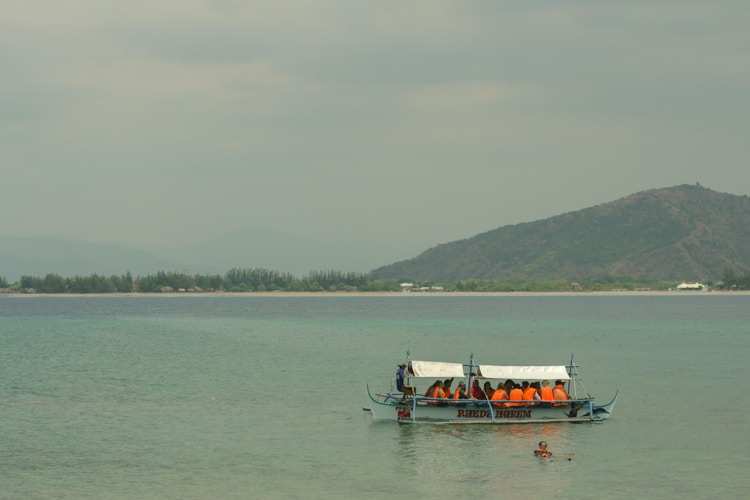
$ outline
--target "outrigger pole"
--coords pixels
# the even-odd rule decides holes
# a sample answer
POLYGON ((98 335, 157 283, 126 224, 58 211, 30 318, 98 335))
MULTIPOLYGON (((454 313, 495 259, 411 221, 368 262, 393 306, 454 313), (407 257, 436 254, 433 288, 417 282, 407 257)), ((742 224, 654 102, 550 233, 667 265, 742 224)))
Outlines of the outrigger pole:
MULTIPOLYGON (((406 385, 411 386, 410 377, 411 379, 410 372, 411 368, 410 363, 410 350, 411 349, 407 348, 406 355, 406 385)), ((412 404, 411 419, 412 423, 416 423, 417 397, 416 391, 414 389, 412 396, 412 404)))
POLYGON ((574 360, 574 356, 575 355, 571 354, 571 359, 569 363, 566 367, 569 377, 567 392, 570 394, 572 388, 573 395, 576 400, 577 398, 577 386, 576 381, 580 379, 577 371, 578 365, 575 364, 574 360))
POLYGON ((470 355, 470 359, 469 368, 467 376, 467 391, 470 391, 471 386, 473 377, 475 375, 474 370, 474 356, 473 351, 470 355))
MULTIPOLYGON (((479 366, 474 364, 474 356, 473 351, 470 355, 470 363, 468 364, 467 385, 469 392, 471 387, 473 377, 479 374, 474 372, 474 368, 479 366)), ((495 417, 493 407, 488 396, 485 393, 485 396, 490 417, 493 424, 495 423, 495 417)))
POLYGON ((407 348, 406 355, 406 385, 411 385, 410 380, 410 350, 411 349, 407 348))
POLYGON ((573 387, 573 398, 578 401, 577 388, 579 382, 583 391, 586 395, 585 400, 578 409, 583 408, 587 403, 589 414, 589 421, 601 420, 596 418, 595 419, 593 397, 587 392, 578 372, 577 369, 579 365, 576 365, 573 358, 573 354, 571 354, 571 359, 569 365, 566 367, 570 378, 568 384, 568 392, 570 395, 570 388, 573 387))

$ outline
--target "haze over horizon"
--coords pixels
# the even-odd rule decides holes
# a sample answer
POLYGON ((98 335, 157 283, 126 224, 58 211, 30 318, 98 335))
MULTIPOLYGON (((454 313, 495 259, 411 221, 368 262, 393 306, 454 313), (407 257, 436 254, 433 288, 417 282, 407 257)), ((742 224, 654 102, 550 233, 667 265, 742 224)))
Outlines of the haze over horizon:
MULTIPOLYGON (((713 190, 741 195, 750 193, 747 170, 750 104, 750 3, 726 1, 592 2, 418 1, 291 1, 287 2, 95 0, 0 2, 0 61, 5 79, 0 90, 0 138, 3 150, 0 237, 46 236, 146 249, 194 245, 231 233, 266 234, 270 231, 332 245, 371 243, 384 256, 370 268, 410 257, 427 248, 506 225, 532 221, 618 199, 638 191, 697 182, 713 190)), ((313 246, 322 261, 331 247, 313 246)))

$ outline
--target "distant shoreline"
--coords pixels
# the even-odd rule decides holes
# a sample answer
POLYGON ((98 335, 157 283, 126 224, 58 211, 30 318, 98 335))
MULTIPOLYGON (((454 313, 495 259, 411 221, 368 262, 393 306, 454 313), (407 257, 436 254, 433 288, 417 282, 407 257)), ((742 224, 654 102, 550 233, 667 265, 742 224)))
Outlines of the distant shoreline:
POLYGON ((750 289, 739 291, 610 291, 522 292, 355 292, 173 292, 163 293, 159 292, 151 293, 92 293, 88 294, 74 293, 34 293, 30 294, 16 293, 0 294, 0 297, 16 298, 53 297, 190 297, 312 297, 401 297, 405 298, 414 297, 533 297, 543 296, 554 297, 603 296, 718 296, 750 295, 750 289))

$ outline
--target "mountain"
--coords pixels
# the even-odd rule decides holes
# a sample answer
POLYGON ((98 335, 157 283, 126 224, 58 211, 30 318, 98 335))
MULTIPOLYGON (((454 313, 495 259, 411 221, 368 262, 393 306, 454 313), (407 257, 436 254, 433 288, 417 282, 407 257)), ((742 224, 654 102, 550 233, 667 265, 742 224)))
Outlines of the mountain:
POLYGON ((698 185, 682 185, 640 192, 612 202, 528 223, 505 226, 463 240, 442 244, 431 248, 414 258, 378 268, 372 272, 376 278, 427 281, 473 279, 559 279, 578 280, 605 275, 630 277, 651 280, 703 280, 720 278, 727 267, 739 270, 750 269, 750 201, 747 197, 716 192, 698 185))
POLYGON ((48 237, 36 237, 20 238, 0 236, 0 275, 12 282, 18 281, 22 275, 42 277, 51 273, 65 277, 86 276, 96 273, 103 276, 122 275, 129 271, 134 275, 147 274, 162 270, 181 270, 182 266, 155 256, 146 252, 116 245, 100 244, 78 242, 48 237))

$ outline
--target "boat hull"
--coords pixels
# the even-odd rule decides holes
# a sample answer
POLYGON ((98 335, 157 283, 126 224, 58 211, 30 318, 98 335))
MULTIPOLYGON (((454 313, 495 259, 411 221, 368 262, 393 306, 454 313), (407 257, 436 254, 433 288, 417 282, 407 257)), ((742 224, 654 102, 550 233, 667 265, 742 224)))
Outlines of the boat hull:
POLYGON ((487 401, 482 401, 454 404, 450 402, 443 405, 431 404, 417 398, 407 398, 401 399, 397 396, 375 397, 367 387, 367 395, 370 403, 369 408, 374 420, 395 421, 402 423, 490 424, 546 423, 563 422, 569 423, 601 421, 611 416, 617 397, 617 392, 609 403, 601 405, 594 404, 592 400, 574 400, 563 406, 522 406, 503 408, 491 407, 487 401))

